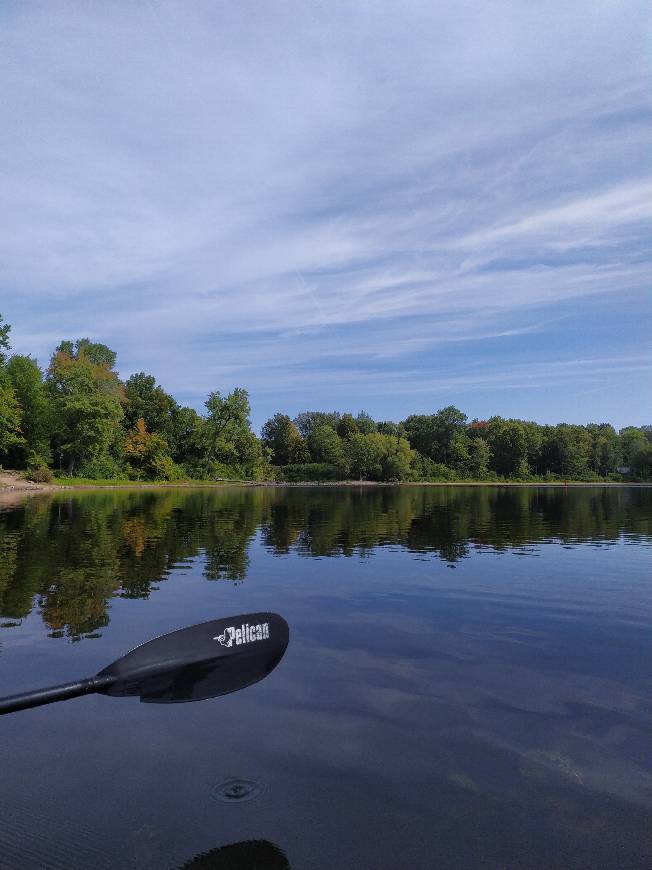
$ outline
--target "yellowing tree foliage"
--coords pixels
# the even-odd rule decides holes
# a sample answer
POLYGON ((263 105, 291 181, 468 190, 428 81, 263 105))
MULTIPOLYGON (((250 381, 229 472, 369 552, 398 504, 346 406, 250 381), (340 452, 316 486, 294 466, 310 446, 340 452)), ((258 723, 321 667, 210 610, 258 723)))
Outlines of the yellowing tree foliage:
POLYGON ((136 477, 142 477, 167 480, 173 479, 178 476, 177 470, 170 456, 168 445, 164 438, 157 434, 148 432, 143 418, 139 418, 134 428, 129 431, 124 441, 123 452, 125 459, 136 477))

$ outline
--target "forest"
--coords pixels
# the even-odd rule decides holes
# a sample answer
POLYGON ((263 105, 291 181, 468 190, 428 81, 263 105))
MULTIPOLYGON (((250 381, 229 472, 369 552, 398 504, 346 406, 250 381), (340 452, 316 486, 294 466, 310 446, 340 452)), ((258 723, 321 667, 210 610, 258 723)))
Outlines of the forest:
POLYGON ((345 481, 553 481, 650 480, 652 476, 652 425, 615 430, 609 423, 543 425, 535 422, 494 416, 486 420, 469 419, 453 404, 429 414, 412 414, 400 422, 374 420, 369 414, 332 411, 305 411, 293 418, 280 412, 268 419, 258 437, 251 428, 248 390, 238 387, 229 392, 212 391, 205 400, 203 413, 181 405, 149 374, 140 371, 122 382, 116 370, 116 353, 105 345, 85 338, 60 342, 44 372, 30 355, 11 354, 10 327, 0 316, 0 467, 25 470, 30 479, 44 482, 63 476, 94 480, 194 480, 345 481))

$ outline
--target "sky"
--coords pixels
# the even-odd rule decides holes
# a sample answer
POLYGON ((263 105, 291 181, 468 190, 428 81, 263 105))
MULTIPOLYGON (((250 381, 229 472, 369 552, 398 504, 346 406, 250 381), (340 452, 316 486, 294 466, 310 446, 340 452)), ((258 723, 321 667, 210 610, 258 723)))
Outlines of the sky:
POLYGON ((277 410, 293 415, 307 409, 365 410, 378 419, 400 419, 455 404, 473 419, 499 414, 546 423, 608 421, 619 427, 652 423, 652 45, 652 18, 644 2, 481 0, 455 3, 366 0, 122 2, 3 2, 0 6, 0 313, 12 326, 13 351, 34 355, 44 367, 61 339, 89 337, 117 350, 119 373, 150 372, 179 401, 201 410, 208 391, 247 388, 255 429, 277 410))

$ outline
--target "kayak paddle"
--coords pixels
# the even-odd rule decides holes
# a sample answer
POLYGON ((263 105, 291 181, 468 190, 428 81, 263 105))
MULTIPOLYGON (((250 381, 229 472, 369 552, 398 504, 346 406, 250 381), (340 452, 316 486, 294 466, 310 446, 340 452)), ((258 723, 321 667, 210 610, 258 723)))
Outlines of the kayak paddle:
POLYGON ((0 699, 0 715, 91 693, 99 693, 112 696, 139 696, 142 703, 170 703, 202 700, 230 693, 254 684, 269 674, 283 657, 289 640, 289 626, 281 616, 271 613, 255 613, 205 622, 158 637, 137 647, 92 677, 63 685, 33 691, 0 699))

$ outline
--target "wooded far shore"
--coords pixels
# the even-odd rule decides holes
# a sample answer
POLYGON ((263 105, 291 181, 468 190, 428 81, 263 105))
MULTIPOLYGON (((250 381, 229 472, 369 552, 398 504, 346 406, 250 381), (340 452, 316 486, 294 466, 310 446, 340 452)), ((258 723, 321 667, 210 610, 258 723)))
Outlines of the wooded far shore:
POLYGON ((249 392, 238 386, 229 393, 210 391, 202 413, 180 404, 147 373, 138 371, 123 382, 115 368, 117 354, 105 345, 86 339, 62 341, 55 349, 45 372, 30 355, 10 354, 10 326, 0 319, 0 467, 21 470, 36 484, 123 485, 131 482, 204 483, 231 481, 292 484, 370 482, 481 483, 638 482, 652 480, 652 425, 628 426, 617 431, 609 422, 545 425, 532 421, 496 416, 469 421, 465 413, 452 404, 431 413, 411 414, 401 421, 375 420, 366 412, 304 411, 293 417, 278 411, 263 426, 259 436, 251 430, 249 392))

